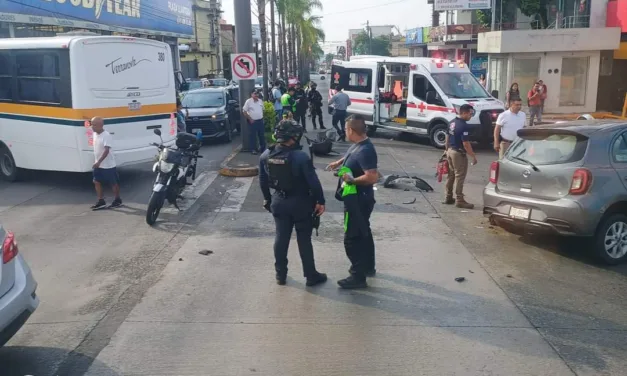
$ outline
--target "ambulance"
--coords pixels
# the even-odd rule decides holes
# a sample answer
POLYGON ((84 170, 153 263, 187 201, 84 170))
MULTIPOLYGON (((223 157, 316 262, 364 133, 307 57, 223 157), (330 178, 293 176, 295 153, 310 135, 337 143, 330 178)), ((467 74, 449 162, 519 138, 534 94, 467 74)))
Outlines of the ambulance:
POLYGON ((492 141, 495 122, 499 114, 505 110, 504 103, 491 96, 470 71, 464 62, 429 58, 369 56, 352 56, 349 61, 333 60, 330 78, 329 100, 338 85, 350 97, 352 104, 347 110, 348 114, 358 114, 364 116, 368 125, 369 135, 373 135, 378 128, 388 129, 428 137, 434 147, 442 149, 445 145, 445 140, 449 124, 454 120, 461 106, 467 104, 473 106, 475 113, 469 123, 471 127, 471 140, 486 143, 492 141))

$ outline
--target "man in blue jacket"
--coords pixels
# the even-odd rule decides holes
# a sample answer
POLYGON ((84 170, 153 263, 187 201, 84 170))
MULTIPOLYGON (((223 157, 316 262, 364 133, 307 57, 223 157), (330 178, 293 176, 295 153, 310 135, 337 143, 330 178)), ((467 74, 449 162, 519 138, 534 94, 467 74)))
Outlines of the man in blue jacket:
POLYGON ((303 134, 303 129, 292 121, 282 121, 275 129, 275 138, 278 144, 271 147, 261 155, 259 169, 259 180, 264 199, 264 208, 273 214, 276 227, 276 234, 274 246, 276 278, 278 285, 285 285, 288 271, 288 263, 287 256, 292 229, 295 228, 302 265, 307 286, 313 286, 326 282, 327 278, 326 274, 318 272, 315 265, 313 248, 311 239, 314 225, 314 216, 321 216, 325 210, 325 202, 323 190, 311 160, 307 154, 301 150, 300 141, 303 134))

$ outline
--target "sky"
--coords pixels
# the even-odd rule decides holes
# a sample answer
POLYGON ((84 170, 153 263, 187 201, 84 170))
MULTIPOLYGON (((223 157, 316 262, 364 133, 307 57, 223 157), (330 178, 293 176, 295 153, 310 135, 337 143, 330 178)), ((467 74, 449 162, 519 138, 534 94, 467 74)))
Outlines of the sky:
MULTIPOLYGON (((348 39, 348 29, 364 28, 367 20, 372 26, 381 25, 396 25, 404 35, 406 29, 431 25, 431 6, 427 4, 426 0, 321 0, 324 9, 315 13, 323 17, 322 24, 328 43, 323 46, 326 51, 334 51, 336 46, 341 42, 345 44, 346 39, 348 39)), ((222 0, 223 16, 229 23, 234 23, 234 15, 233 0, 222 0)), ((255 1, 251 0, 253 11, 257 14, 255 1)), ((253 23, 258 23, 257 19, 253 14, 253 23)), ((266 14, 269 18, 269 5, 266 14)))

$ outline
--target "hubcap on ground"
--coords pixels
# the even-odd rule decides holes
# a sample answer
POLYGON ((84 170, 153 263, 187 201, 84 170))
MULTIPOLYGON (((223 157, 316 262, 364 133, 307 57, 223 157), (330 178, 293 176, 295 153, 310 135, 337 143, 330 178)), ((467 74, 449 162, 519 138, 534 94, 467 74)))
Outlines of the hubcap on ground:
POLYGON ((446 137, 446 131, 441 129, 439 130, 437 130, 434 135, 434 140, 438 146, 443 146, 445 145, 446 137))
POLYGON ((621 258, 627 254, 627 224, 624 222, 616 222, 610 226, 606 233, 605 238, 605 251, 607 255, 614 259, 618 259, 621 258))
POLYGON ((12 160, 10 156, 4 153, 1 157, 0 164, 0 168, 5 176, 9 176, 12 175, 15 167, 12 160))

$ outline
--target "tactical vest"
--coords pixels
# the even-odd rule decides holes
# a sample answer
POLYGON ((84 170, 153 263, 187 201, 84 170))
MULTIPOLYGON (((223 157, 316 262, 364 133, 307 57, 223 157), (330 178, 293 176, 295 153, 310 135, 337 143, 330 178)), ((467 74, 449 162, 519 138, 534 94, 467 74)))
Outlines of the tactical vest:
POLYGON ((292 150, 288 151, 283 150, 279 151, 274 146, 270 148, 270 153, 266 163, 267 163, 269 179, 269 186, 276 191, 289 195, 298 194, 301 190, 303 193, 308 191, 302 176, 296 175, 294 173, 292 158, 292 150))

